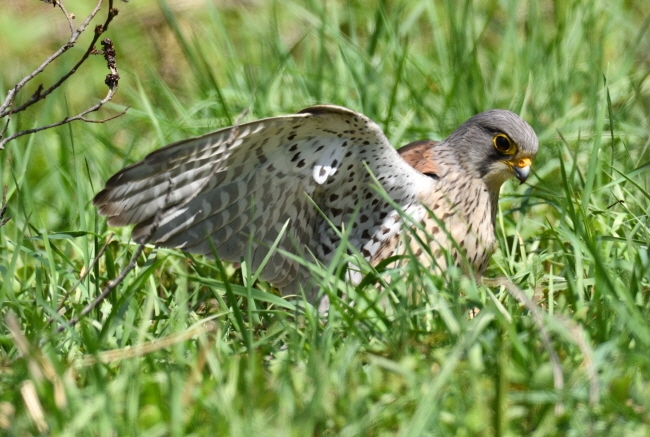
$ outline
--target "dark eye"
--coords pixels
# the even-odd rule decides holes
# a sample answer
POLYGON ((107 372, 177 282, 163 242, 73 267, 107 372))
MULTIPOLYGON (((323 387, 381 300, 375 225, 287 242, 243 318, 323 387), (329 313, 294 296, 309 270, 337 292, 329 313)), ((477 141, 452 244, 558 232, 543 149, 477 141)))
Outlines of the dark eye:
POLYGON ((506 135, 502 134, 498 134, 494 136, 493 141, 494 146, 499 152, 507 154, 515 154, 515 149, 514 145, 510 139, 506 135))

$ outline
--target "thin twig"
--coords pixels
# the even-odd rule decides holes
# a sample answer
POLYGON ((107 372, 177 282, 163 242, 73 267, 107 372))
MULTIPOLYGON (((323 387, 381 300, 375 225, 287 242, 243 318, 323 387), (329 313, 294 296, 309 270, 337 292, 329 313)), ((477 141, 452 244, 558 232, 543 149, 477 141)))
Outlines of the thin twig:
MULTIPOLYGON (((4 117, 10 113, 15 113, 24 110, 28 102, 18 108, 8 110, 7 108, 12 105, 16 95, 25 85, 37 75, 41 73, 45 68, 70 48, 72 48, 79 37, 83 32, 90 22, 100 10, 103 0, 98 0, 97 4, 86 19, 72 35, 68 42, 65 44, 49 57, 38 67, 14 86, 8 93, 4 101, 0 107, 0 118, 4 117)), ((68 77, 75 72, 78 67, 88 56, 96 43, 97 39, 93 39, 92 43, 82 58, 82 61, 78 62, 73 69, 69 72, 54 86, 50 88, 48 94, 68 77)), ((109 15, 112 8, 112 0, 109 0, 109 15)), ((34 95, 40 94, 41 86, 34 95)), ((30 102, 34 97, 33 95, 30 102)))
MULTIPOLYGON (((91 121, 85 118, 85 115, 98 110, 106 103, 111 100, 117 90, 117 87, 108 91, 107 96, 99 102, 91 107, 72 117, 67 117, 57 122, 35 128, 22 131, 0 140, 0 150, 2 150, 7 143, 12 140, 22 136, 45 130, 75 121, 79 120, 86 121, 91 121)), ((124 114, 130 108, 128 107, 116 115, 115 115, 106 119, 93 121, 91 122, 100 123, 111 120, 124 114)))
POLYGON ((11 218, 10 216, 6 215, 7 208, 6 195, 7 197, 8 186, 5 185, 3 189, 2 200, 2 202, 0 208, 0 227, 4 226, 11 218))
POLYGON ((112 99, 118 89, 119 74, 115 65, 115 52, 110 39, 105 39, 101 42, 104 46, 104 55, 107 61, 108 68, 111 72, 106 76, 105 83, 109 86, 109 90, 106 96, 98 103, 74 116, 65 118, 57 122, 35 128, 22 131, 16 133, 0 140, 0 151, 10 141, 19 137, 48 129, 79 120, 88 122, 101 123, 114 119, 124 114, 130 108, 128 107, 116 115, 100 120, 91 120, 85 117, 89 113, 97 111, 105 104, 112 99))
POLYGON ((120 12, 113 6, 114 0, 108 0, 108 12, 104 23, 96 26, 93 37, 85 52, 73 67, 49 88, 45 89, 41 83, 27 101, 16 107, 15 102, 18 92, 30 81, 39 74, 50 64, 74 45, 77 40, 100 10, 103 0, 99 0, 95 7, 77 30, 73 30, 72 15, 67 12, 61 0, 57 0, 54 5, 59 7, 66 17, 71 29, 71 36, 67 43, 49 57, 38 67, 14 86, 8 93, 0 108, 0 118, 7 117, 7 121, 0 135, 0 151, 10 141, 19 137, 55 127, 78 120, 86 122, 102 123, 118 117, 124 114, 128 108, 116 115, 100 120, 91 120, 85 117, 88 113, 97 111, 106 103, 111 100, 116 92, 120 76, 115 63, 115 52, 111 39, 104 39, 101 43, 104 51, 98 51, 95 46, 101 36, 108 28, 113 19, 120 12), (12 114, 18 113, 43 100, 72 76, 85 61, 93 54, 103 54, 110 72, 106 77, 105 83, 109 88, 107 95, 98 103, 72 117, 67 117, 60 121, 41 127, 21 131, 4 138, 12 114))
POLYGON ((57 1, 54 6, 58 6, 61 9, 67 20, 70 30, 70 37, 71 39, 74 35, 74 26, 73 21, 72 21, 74 17, 70 14, 67 11, 62 1, 57 1))
MULTIPOLYGON (((3 138, 5 134, 8 129, 11 119, 11 113, 9 113, 6 118, 6 119, 4 127, 0 133, 0 139, 3 138)), ((12 104, 14 103, 12 100, 12 104)))
POLYGON ((110 293, 126 276, 135 266, 136 261, 144 249, 144 244, 140 244, 131 258, 131 259, 127 265, 118 277, 109 282, 105 289, 94 300, 84 307, 81 311, 78 316, 72 318, 64 325, 59 326, 56 330, 57 333, 62 332, 67 327, 76 325, 80 319, 90 312, 105 299, 110 293))
POLYGON ((105 122, 110 121, 123 115, 130 109, 130 106, 127 106, 124 110, 112 116, 103 119, 97 120, 96 120, 89 119, 83 116, 79 119, 87 123, 96 123, 100 124, 105 122))
POLYGON ((74 326, 83 317, 91 311, 108 296, 113 289, 119 284, 134 267, 137 259, 144 249, 145 244, 140 244, 128 264, 118 277, 110 281, 106 287, 99 296, 98 296, 89 304, 85 307, 83 309, 78 316, 76 316, 70 320, 64 325, 59 326, 56 331, 58 334, 68 327, 74 326))
MULTIPOLYGON (((109 245, 114 234, 111 233, 104 244, 86 269, 83 273, 71 288, 64 294, 62 299, 56 310, 57 313, 61 311, 65 305, 66 300, 68 299, 71 294, 84 280, 104 253, 109 245)), ((49 326, 55 319, 54 317, 50 317, 46 323, 46 326, 49 326)))

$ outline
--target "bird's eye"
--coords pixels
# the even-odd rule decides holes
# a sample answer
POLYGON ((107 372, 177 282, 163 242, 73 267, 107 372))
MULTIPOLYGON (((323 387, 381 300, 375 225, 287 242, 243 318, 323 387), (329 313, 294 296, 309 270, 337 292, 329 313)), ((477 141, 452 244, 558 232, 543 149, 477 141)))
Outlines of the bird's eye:
POLYGON ((510 138, 503 134, 499 133, 493 137, 493 143, 495 148, 500 152, 506 154, 514 154, 516 150, 514 143, 510 139, 510 138))

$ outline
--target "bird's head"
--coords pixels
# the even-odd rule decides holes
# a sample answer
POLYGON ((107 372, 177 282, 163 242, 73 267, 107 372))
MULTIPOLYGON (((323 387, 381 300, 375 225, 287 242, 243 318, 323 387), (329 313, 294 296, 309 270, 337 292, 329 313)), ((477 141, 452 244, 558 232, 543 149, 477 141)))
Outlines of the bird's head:
POLYGON ((474 116, 465 122, 440 144, 447 154, 453 155, 455 160, 466 173, 470 176, 483 179, 489 187, 497 192, 506 180, 515 175, 522 184, 530 174, 530 167, 538 149, 538 139, 532 127, 515 113, 505 110, 495 109, 483 112, 474 116))

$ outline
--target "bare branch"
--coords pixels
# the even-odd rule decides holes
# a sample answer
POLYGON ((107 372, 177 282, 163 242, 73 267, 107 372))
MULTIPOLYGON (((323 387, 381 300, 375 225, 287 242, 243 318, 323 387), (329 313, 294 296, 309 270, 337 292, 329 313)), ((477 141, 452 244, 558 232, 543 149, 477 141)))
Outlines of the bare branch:
POLYGON ((105 39, 101 41, 103 51, 98 51, 95 46, 101 36, 108 28, 113 19, 119 12, 113 5, 114 0, 108 0, 108 12, 105 22, 95 27, 94 35, 85 52, 73 67, 57 81, 46 90, 41 83, 26 102, 16 106, 16 98, 19 91, 29 82, 65 52, 73 46, 92 20, 100 10, 103 0, 99 0, 95 7, 81 25, 75 31, 72 22, 73 15, 67 12, 61 0, 52 3, 60 8, 68 21, 71 32, 69 40, 31 73, 25 77, 10 90, 0 107, 0 118, 7 117, 7 121, 0 135, 0 151, 10 141, 24 135, 30 134, 72 122, 78 120, 99 123, 111 120, 123 114, 126 110, 114 116, 95 121, 84 118, 87 114, 98 110, 113 97, 117 90, 118 82, 120 78, 115 61, 115 52, 111 39, 105 39), (4 138, 12 114, 18 113, 45 99, 75 73, 78 69, 90 56, 96 54, 103 54, 110 72, 106 77, 105 82, 109 88, 108 94, 98 103, 74 116, 40 127, 22 131, 4 138))
MULTIPOLYGON (((100 10, 103 0, 99 0, 97 4, 93 10, 80 26, 72 35, 68 42, 65 44, 49 57, 38 67, 14 86, 8 93, 2 105, 0 105, 0 118, 12 113, 19 112, 17 109, 9 111, 7 108, 12 105, 16 95, 25 85, 37 75, 41 73, 45 68, 70 48, 73 47, 76 41, 83 32, 90 22, 100 10)), ((40 90, 42 90, 42 86, 40 86, 35 95, 40 94, 40 90)), ((80 65, 78 62, 73 70, 80 65)), ((93 40, 92 45, 97 41, 93 40)), ((30 100, 35 97, 33 95, 30 100)))
POLYGON ((115 52, 112 45, 112 41, 108 38, 101 41, 105 48, 103 52, 111 72, 106 76, 105 83, 109 86, 109 90, 107 94, 101 101, 87 109, 74 116, 67 117, 57 122, 31 129, 18 132, 5 138, 0 139, 0 151, 10 141, 19 137, 48 129, 79 120, 87 122, 99 123, 103 123, 123 115, 129 108, 128 107, 116 115, 100 120, 91 120, 84 117, 89 113, 97 111, 105 104, 112 99, 118 89, 117 85, 120 77, 117 69, 115 65, 115 52), (112 55, 107 55, 107 52, 112 55))
MULTIPOLYGON (((117 89, 116 87, 112 90, 110 90, 106 97, 96 104, 89 108, 74 116, 65 118, 57 122, 31 129, 18 132, 1 140, 0 141, 0 149, 1 151, 8 142, 19 137, 45 130, 78 120, 87 121, 91 121, 83 117, 88 113, 97 111, 106 103, 111 100, 117 89)), ((122 115, 126 112, 126 109, 115 116, 103 120, 93 121, 97 123, 101 123, 112 119, 122 115)))
POLYGON ((59 1, 56 1, 54 5, 59 7, 62 11, 66 18, 70 29, 70 38, 73 38, 74 34, 74 25, 72 21, 75 18, 74 15, 68 13, 63 3, 59 1))

